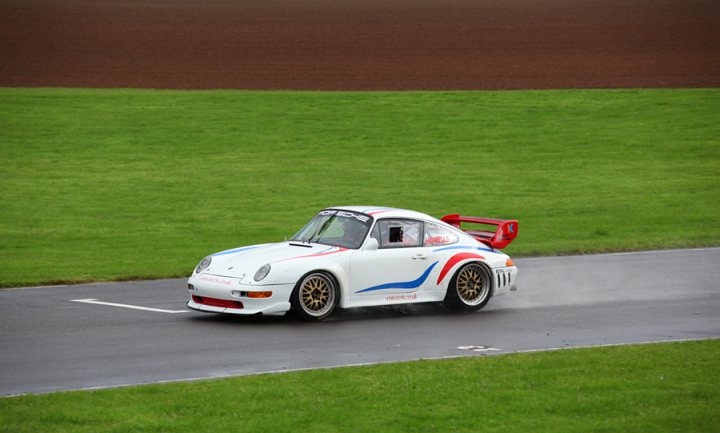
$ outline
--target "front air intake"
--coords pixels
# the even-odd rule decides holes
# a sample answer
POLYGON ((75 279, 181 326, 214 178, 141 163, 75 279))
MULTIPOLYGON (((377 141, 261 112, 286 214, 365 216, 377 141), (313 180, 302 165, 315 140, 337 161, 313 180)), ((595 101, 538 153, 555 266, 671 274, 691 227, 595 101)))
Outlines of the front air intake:
POLYGON ((243 309, 244 307, 243 303, 239 301, 228 300, 192 295, 193 301, 198 304, 216 307, 224 308, 243 309))

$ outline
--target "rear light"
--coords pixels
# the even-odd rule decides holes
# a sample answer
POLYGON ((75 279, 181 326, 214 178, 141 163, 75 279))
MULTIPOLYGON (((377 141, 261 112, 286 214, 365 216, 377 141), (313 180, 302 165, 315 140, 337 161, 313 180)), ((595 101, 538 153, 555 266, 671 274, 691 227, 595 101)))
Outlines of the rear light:
POLYGON ((193 295, 192 296, 193 301, 199 304, 223 308, 243 309, 244 305, 239 301, 226 300, 214 298, 204 297, 193 295))
POLYGON ((263 291, 261 292, 247 292, 247 297, 250 298, 263 299, 272 297, 272 291, 263 291))

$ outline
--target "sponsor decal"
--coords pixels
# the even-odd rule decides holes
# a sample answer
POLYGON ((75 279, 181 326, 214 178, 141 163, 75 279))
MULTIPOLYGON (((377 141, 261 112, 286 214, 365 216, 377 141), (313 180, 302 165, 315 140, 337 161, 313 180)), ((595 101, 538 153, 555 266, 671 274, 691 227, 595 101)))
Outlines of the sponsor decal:
POLYGON ((417 299, 417 295, 413 293, 411 294, 391 295, 386 297, 386 301, 389 302, 408 301, 415 300, 417 299))
POLYGON ((319 212, 317 216, 327 216, 334 215, 337 217, 352 218, 357 220, 367 225, 370 220, 372 218, 366 215, 348 211, 340 210, 325 210, 319 212))
POLYGON ((445 235, 441 235, 437 236, 432 236, 428 237, 425 241, 425 246, 444 245, 450 243, 451 241, 449 237, 445 235))
POLYGON ((212 283, 226 285, 231 285, 231 281, 226 279, 217 277, 209 276, 203 276, 198 279, 201 281, 212 283))
POLYGON ((361 222, 366 224, 370 219, 370 216, 355 213, 346 211, 337 211, 337 216, 340 217, 352 218, 356 219, 361 222))

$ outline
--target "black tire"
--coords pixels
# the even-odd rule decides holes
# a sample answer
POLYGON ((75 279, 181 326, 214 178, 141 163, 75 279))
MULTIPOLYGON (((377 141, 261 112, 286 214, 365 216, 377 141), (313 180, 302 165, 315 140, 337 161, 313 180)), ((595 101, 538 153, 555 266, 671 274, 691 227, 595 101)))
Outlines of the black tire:
POLYGON ((449 308, 456 311, 477 311, 484 307, 490 299, 492 291, 492 275, 488 268, 478 263, 469 263, 458 270, 453 277, 445 297, 444 304, 449 308))
POLYGON ((308 321, 319 321, 328 317, 332 314, 339 302, 339 293, 338 286, 334 278, 327 273, 316 271, 308 274, 299 280, 291 296, 291 304, 294 312, 302 319, 308 321))

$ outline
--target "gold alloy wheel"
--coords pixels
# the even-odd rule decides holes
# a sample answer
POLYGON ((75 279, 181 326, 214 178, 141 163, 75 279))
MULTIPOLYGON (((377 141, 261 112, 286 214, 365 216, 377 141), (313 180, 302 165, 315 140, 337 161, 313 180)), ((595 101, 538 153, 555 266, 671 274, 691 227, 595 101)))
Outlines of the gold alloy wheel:
POLYGON ((304 279, 300 288, 300 296, 302 307, 308 314, 315 316, 320 316, 324 314, 333 307, 335 294, 335 291, 330 280, 325 276, 321 274, 312 274, 304 279))
POLYGON ((489 285, 482 269, 477 266, 468 266, 463 268, 457 278, 456 286, 458 294, 462 301, 470 305, 474 305, 483 301, 487 295, 489 290, 489 285))

